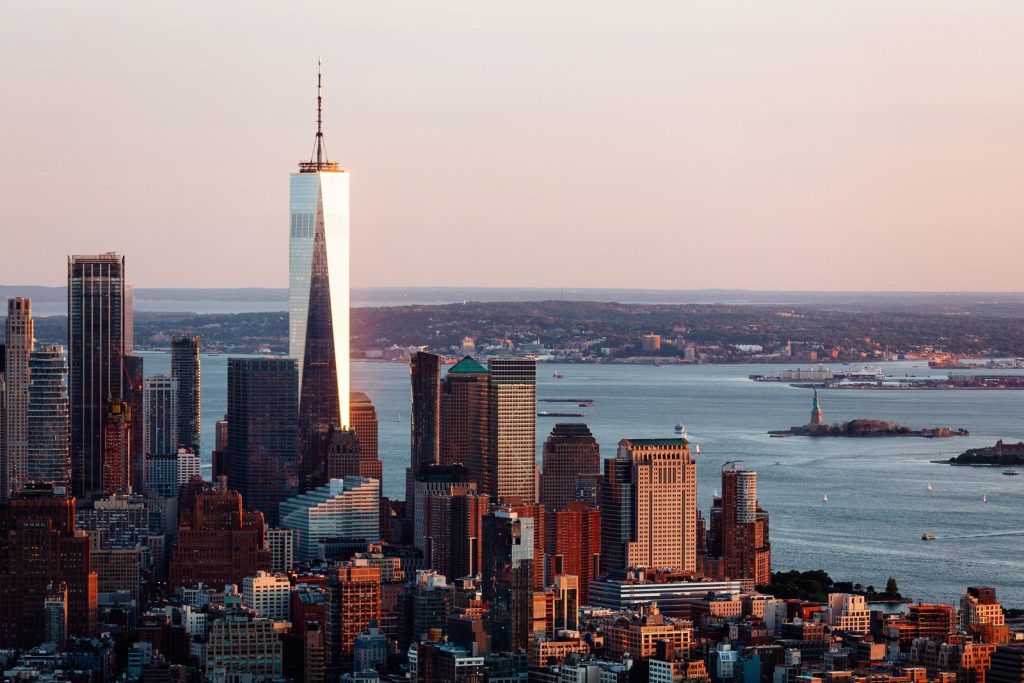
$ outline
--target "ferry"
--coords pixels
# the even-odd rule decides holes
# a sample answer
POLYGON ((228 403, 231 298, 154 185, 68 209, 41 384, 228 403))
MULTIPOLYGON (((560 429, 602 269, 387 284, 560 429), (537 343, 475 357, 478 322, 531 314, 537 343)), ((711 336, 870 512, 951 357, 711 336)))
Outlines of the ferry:
POLYGON ((687 432, 685 425, 681 423, 675 424, 674 431, 676 434, 686 438, 687 432))
POLYGON ((932 541, 936 540, 937 536, 927 533, 923 533, 921 539, 923 541, 932 541))
POLYGON ((1003 475, 1012 476, 1017 476, 1021 473, 1019 471, 1011 467, 1003 470, 1002 473, 1003 475))
POLYGON ((537 417, 584 417, 587 413, 580 411, 581 412, 559 411, 541 411, 537 413, 537 417))

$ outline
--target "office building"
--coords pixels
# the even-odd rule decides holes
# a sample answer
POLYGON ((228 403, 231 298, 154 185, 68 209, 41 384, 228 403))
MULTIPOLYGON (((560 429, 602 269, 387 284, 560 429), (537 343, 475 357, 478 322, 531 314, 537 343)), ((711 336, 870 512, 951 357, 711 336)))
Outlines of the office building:
POLYGON ((295 563, 294 554, 294 529, 279 527, 271 527, 266 530, 266 544, 271 556, 271 563, 270 572, 275 573, 286 573, 292 571, 295 563))
POLYGON ((531 634, 533 605, 534 520, 528 517, 520 518, 514 511, 499 509, 483 517, 482 598, 492 606, 486 617, 494 650, 527 650, 531 634))
POLYGON ((440 356, 422 351, 418 351, 412 356, 410 364, 411 390, 412 402, 410 416, 411 446, 411 459, 406 478, 406 502, 415 512, 415 482, 419 480, 421 471, 428 466, 440 464, 439 450, 440 444, 440 414, 441 360, 440 356))
POLYGON ((445 576, 433 570, 418 570, 415 579, 409 590, 409 601, 412 613, 412 641, 430 640, 432 632, 440 634, 443 630, 452 611, 453 587, 447 583, 445 576))
POLYGON ((206 669, 214 679, 246 680, 246 674, 251 675, 251 680, 280 678, 282 674, 282 632, 272 619, 253 616, 241 608, 241 597, 234 590, 225 593, 225 618, 214 621, 210 626, 206 648, 206 669))
POLYGON ((361 539, 362 543, 379 542, 379 508, 380 490, 378 480, 357 477, 347 477, 343 479, 331 479, 323 486, 283 501, 280 507, 280 526, 292 529, 295 535, 295 556, 298 561, 307 561, 319 558, 321 545, 324 540, 334 538, 361 539))
POLYGON ((93 546, 91 552, 91 564, 98 577, 98 593, 105 594, 123 592, 128 594, 138 605, 140 598, 140 567, 145 546, 126 548, 102 548, 101 538, 90 536, 93 546))
POLYGON ((201 385, 200 340, 199 336, 182 336, 172 338, 171 351, 171 376, 177 381, 176 424, 176 446, 189 448, 196 453, 200 453, 201 439, 201 385))
POLYGON ((179 383, 177 378, 165 375, 156 375, 144 379, 144 446, 148 456, 166 456, 176 454, 178 445, 178 405, 179 383))
POLYGON ((89 533, 91 539, 99 538, 99 548, 106 549, 135 548, 145 545, 150 532, 149 513, 141 495, 114 495, 109 497, 95 500, 91 505, 79 507, 76 513, 76 528, 89 533))
POLYGON ((430 642, 412 643, 408 653, 410 683, 474 683, 485 680, 487 676, 484 656, 473 656, 467 649, 444 643, 430 642))
POLYGON ((228 439, 225 468, 230 485, 239 491, 249 508, 263 513, 269 524, 277 524, 279 503, 298 493, 297 376, 295 360, 282 358, 228 358, 228 439))
MULTIPOLYGON (((379 462, 378 443, 378 419, 375 407, 367 395, 363 392, 353 391, 350 394, 350 414, 349 427, 355 432, 358 439, 361 457, 369 463, 379 462)), ((378 476, 373 478, 382 479, 378 476)))
POLYGON ((355 639, 359 634, 368 630, 373 622, 379 625, 381 616, 381 569, 369 565, 366 560, 359 559, 343 563, 328 574, 326 588, 328 597, 327 608, 327 625, 325 637, 328 670, 335 672, 352 669, 355 639))
POLYGON ((560 423, 555 425, 544 444, 542 472, 540 479, 540 501, 548 511, 565 509, 569 502, 577 499, 580 479, 589 479, 591 489, 600 475, 600 449, 586 424, 560 423))
POLYGON ((67 588, 67 636, 88 636, 95 635, 97 620, 98 578, 91 566, 90 540, 87 534, 77 531, 75 525, 75 499, 66 495, 66 489, 46 484, 29 484, 7 501, 0 503, 0 647, 32 648, 43 641, 46 625, 48 587, 54 582, 63 582, 67 588))
POLYGON ((0 453, 4 458, 6 485, 2 497, 23 488, 29 480, 29 435, 28 414, 30 398, 30 358, 34 348, 34 323, 31 310, 31 302, 28 298, 16 297, 8 300, 6 323, 6 349, 5 370, 6 396, 3 416, 6 446, 6 453, 0 453))
POLYGON ((493 497, 517 497, 524 503, 536 502, 535 484, 536 480, 535 450, 536 433, 536 360, 524 358, 500 358, 488 360, 488 442, 483 491, 493 497))
POLYGON ((68 594, 67 585, 59 581, 55 583, 53 581, 48 585, 43 605, 44 613, 44 637, 43 642, 56 644, 60 648, 64 647, 68 633, 68 594))
POLYGON ((627 619, 616 620, 608 624, 606 630, 606 648, 612 659, 620 661, 627 653, 640 660, 652 657, 659 641, 670 643, 675 651, 687 651, 693 640, 693 624, 687 620, 678 620, 667 617, 660 610, 657 604, 640 607, 638 614, 627 619))
POLYGON ((37 482, 51 482, 56 485, 71 488, 71 476, 69 419, 70 409, 67 385, 67 366, 61 345, 42 345, 33 352, 29 359, 30 382, 27 417, 28 435, 28 479, 37 482))
POLYGON ((143 492, 146 488, 145 478, 146 468, 145 421, 144 361, 142 356, 126 354, 123 359, 124 369, 124 385, 128 403, 132 406, 131 417, 131 466, 132 488, 134 492, 143 492))
POLYGON ((177 496, 181 486, 191 481, 195 477, 201 475, 201 463, 199 455, 180 447, 174 455, 164 455, 148 458, 146 464, 147 469, 146 484, 146 490, 147 494, 164 497, 177 496))
POLYGON ((372 623, 367 631, 358 635, 354 643, 354 656, 353 669, 357 672, 381 671, 386 665, 389 650, 387 637, 380 628, 372 623))
POLYGON ((263 571, 258 571, 255 576, 245 577, 243 581, 243 604, 250 609, 255 610, 259 616, 276 621, 288 621, 290 612, 290 599, 291 585, 287 576, 283 574, 274 574, 263 571))
POLYGON ((477 492, 475 482, 453 484, 448 491, 432 490, 421 497, 423 515, 424 537, 423 549, 425 566, 435 569, 452 580, 475 575, 480 571, 482 555, 482 521, 489 509, 489 497, 477 492))
POLYGON ((331 430, 326 441, 326 460, 327 472, 323 482, 331 478, 343 478, 347 476, 354 476, 381 480, 383 468, 381 461, 374 455, 364 452, 357 433, 353 430, 340 428, 331 430))
POLYGON ((636 566, 668 568, 684 572, 695 572, 697 568, 697 543, 696 466, 690 455, 689 444, 684 438, 668 439, 624 439, 620 441, 616 457, 606 461, 601 493, 601 558, 604 571, 636 566))
POLYGON ((585 603, 581 602, 580 592, 579 577, 569 574, 561 574, 554 577, 553 584, 553 592, 555 596, 554 607, 554 630, 578 630, 579 624, 579 607, 585 603))
POLYGON ((201 583, 216 587, 230 584, 241 585, 245 577, 270 568, 270 552, 266 549, 265 536, 266 527, 261 512, 243 511, 243 498, 238 492, 227 489, 223 480, 219 488, 204 490, 196 496, 193 509, 182 511, 177 544, 171 558, 169 584, 173 587, 191 587, 201 583))
POLYGON ((68 261, 68 339, 69 391, 71 410, 71 449, 73 489, 76 496, 83 499, 99 498, 104 492, 104 428, 109 400, 121 400, 125 397, 123 368, 124 346, 124 258, 114 253, 91 256, 71 256, 68 261))
POLYGON ((771 558, 768 531, 768 514, 760 508, 757 498, 757 472, 744 469, 742 461, 730 461, 722 466, 722 495, 718 505, 721 511, 719 515, 713 515, 712 534, 713 550, 720 549, 721 563, 720 578, 729 578, 748 581, 756 585, 770 584, 771 558))
POLYGON ((111 400, 108 404, 103 427, 103 495, 126 494, 131 491, 131 447, 132 407, 124 400, 111 400))
POLYGON ((462 464, 469 468, 471 480, 482 484, 484 476, 483 468, 487 443, 488 395, 488 374, 486 368, 468 355, 450 367, 441 384, 439 443, 439 460, 441 464, 462 464))
MULTIPOLYGON (((289 355, 296 360, 299 373, 299 429, 302 441, 302 460, 322 456, 321 441, 330 429, 348 426, 350 393, 349 212, 349 175, 339 164, 328 160, 321 127, 320 86, 318 73, 317 126, 314 154, 310 161, 299 163, 299 172, 290 176, 289 355)), ((302 469, 320 469, 311 464, 302 469)))
POLYGON ((589 585, 601 572, 601 510, 581 501, 573 501, 568 504, 568 508, 547 513, 548 519, 547 550, 548 576, 556 578, 563 574, 577 576, 580 604, 589 605, 589 585))

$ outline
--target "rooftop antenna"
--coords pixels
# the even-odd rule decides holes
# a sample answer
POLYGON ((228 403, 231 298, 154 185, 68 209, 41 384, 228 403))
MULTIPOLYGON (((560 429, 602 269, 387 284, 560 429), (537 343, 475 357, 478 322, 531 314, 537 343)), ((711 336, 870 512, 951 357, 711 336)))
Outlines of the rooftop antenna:
POLYGON ((322 130, 322 59, 318 56, 317 89, 317 127, 314 152, 309 162, 300 162, 300 172, 339 171, 338 163, 328 161, 322 130))
POLYGON ((322 124, 322 58, 318 56, 317 93, 317 122, 316 145, 316 162, 318 167, 323 163, 325 155, 325 146, 323 141, 322 124))

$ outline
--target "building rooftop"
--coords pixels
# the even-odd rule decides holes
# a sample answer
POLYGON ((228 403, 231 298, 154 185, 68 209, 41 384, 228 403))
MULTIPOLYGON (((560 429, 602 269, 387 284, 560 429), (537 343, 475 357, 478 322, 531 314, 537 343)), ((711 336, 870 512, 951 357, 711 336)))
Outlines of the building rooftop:
POLYGON ((470 356, 466 355, 448 370, 448 374, 487 374, 487 369, 482 365, 470 356))

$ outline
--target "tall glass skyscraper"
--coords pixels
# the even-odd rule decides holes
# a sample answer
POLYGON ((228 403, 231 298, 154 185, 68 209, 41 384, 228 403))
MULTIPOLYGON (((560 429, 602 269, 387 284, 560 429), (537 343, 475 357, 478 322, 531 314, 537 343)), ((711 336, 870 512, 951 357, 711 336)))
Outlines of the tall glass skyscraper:
POLYGON ((179 401, 178 397, 180 386, 177 378, 164 375, 156 375, 144 379, 144 446, 147 456, 169 456, 177 454, 179 417, 178 412, 179 401))
POLYGON ((69 486, 71 482, 71 470, 69 444, 69 399, 66 381, 68 369, 61 345, 42 345, 31 354, 29 361, 30 378, 28 412, 28 479, 37 482, 50 482, 59 486, 69 486))
POLYGON ((322 131, 320 80, 318 73, 317 113, 318 122, 314 151, 310 161, 299 163, 299 172, 290 176, 289 354, 298 361, 300 396, 300 454, 303 471, 320 471, 314 460, 323 458, 323 440, 333 427, 348 426, 350 421, 349 408, 349 174, 336 162, 328 161, 322 131))
POLYGON ((299 493, 296 420, 297 374, 295 360, 286 358, 228 358, 228 403, 227 412, 228 436, 225 471, 232 487, 241 493, 247 509, 261 511, 269 525, 277 525, 279 503, 299 493))
POLYGON ((177 432, 175 445, 191 449, 196 454, 200 454, 201 419, 200 337, 196 336, 183 336, 172 338, 171 376, 177 380, 177 432))
POLYGON ((104 424, 109 400, 124 399, 124 258, 115 252, 100 255, 70 256, 68 262, 68 328, 69 390, 71 406, 71 446, 73 491, 77 498, 89 500, 103 495, 104 469, 104 424))

